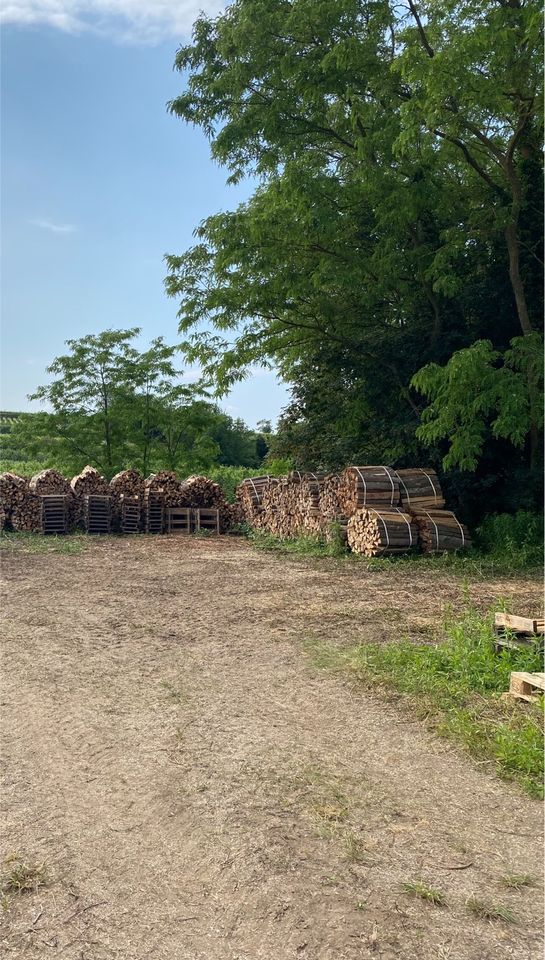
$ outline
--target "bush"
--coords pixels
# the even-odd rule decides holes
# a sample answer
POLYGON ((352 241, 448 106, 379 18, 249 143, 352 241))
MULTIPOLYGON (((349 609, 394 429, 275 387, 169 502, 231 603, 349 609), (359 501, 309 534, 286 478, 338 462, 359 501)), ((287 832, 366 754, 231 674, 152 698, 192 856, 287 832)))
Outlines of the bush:
POLYGON ((543 516, 526 511, 519 511, 514 514, 497 514, 487 517, 475 532, 475 546, 481 553, 493 557, 513 570, 525 567, 539 566, 543 558, 544 539, 543 534, 543 516))

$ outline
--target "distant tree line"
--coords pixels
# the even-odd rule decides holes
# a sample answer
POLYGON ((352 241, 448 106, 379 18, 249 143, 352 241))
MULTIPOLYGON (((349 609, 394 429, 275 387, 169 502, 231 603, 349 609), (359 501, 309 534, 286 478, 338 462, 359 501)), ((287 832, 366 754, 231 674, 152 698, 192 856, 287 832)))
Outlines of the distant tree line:
POLYGON ((111 330, 67 342, 68 352, 54 360, 48 369, 51 381, 38 389, 30 398, 47 403, 48 411, 36 413, 4 413, 0 424, 2 461, 30 461, 59 469, 68 475, 74 475, 88 462, 110 477, 121 469, 133 466, 146 474, 158 469, 170 469, 185 473, 230 465, 258 469, 269 450, 271 424, 265 421, 257 431, 249 429, 242 420, 231 418, 206 396, 201 385, 184 382, 176 363, 178 349, 157 338, 143 352, 135 348, 134 341, 140 331, 135 328, 127 330, 111 330))
POLYGON ((542 452, 542 16, 537 4, 523 0, 476 0, 471 5, 450 0, 331 0, 327 3, 290 0, 234 0, 217 19, 202 16, 195 22, 192 42, 178 50, 176 66, 184 74, 185 90, 169 105, 173 113, 207 133, 214 159, 225 166, 233 183, 250 174, 259 182, 251 197, 235 210, 210 216, 197 227, 197 243, 183 254, 168 256, 167 292, 178 299, 183 349, 224 392, 256 360, 277 367, 292 389, 292 400, 282 418, 273 449, 304 467, 336 468, 352 461, 403 465, 429 462, 447 471, 446 487, 470 512, 533 505, 541 500, 542 452))

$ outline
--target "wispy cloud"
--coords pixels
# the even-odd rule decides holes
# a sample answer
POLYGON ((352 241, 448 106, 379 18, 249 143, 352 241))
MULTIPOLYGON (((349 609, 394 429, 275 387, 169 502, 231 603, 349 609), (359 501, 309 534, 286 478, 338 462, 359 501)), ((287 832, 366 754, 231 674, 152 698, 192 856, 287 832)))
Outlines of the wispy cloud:
POLYGON ((29 221, 33 226, 58 234, 68 234, 76 232, 77 230, 76 226, 69 224, 57 224, 51 221, 44 219, 33 219, 29 221))
POLYGON ((155 43, 168 36, 187 37, 191 31, 192 24, 203 9, 207 14, 216 15, 225 5, 224 0, 4 0, 0 14, 0 22, 24 25, 44 24, 71 33, 80 33, 88 30, 109 35, 118 40, 129 42, 155 43))

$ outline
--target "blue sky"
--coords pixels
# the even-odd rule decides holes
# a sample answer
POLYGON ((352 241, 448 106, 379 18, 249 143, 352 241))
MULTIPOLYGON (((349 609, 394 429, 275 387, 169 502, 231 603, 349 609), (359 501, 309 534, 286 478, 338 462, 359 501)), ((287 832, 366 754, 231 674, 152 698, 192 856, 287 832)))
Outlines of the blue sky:
MULTIPOLYGON (((168 114, 165 104, 183 88, 183 78, 171 68, 177 46, 184 40, 201 5, 214 13, 214 2, 195 3, 191 0, 6 0, 2 33, 2 373, 0 409, 37 409, 25 396, 46 379, 45 368, 53 357, 64 351, 64 340, 108 328, 142 327, 142 343, 160 334, 169 342, 177 342, 176 302, 163 294, 164 253, 179 253, 191 244, 193 228, 208 214, 233 207, 250 193, 250 184, 227 188, 225 172, 212 162, 204 135, 168 114)), ((258 370, 220 403, 227 412, 253 425, 260 419, 275 419, 289 398, 285 387, 269 372, 258 370)))

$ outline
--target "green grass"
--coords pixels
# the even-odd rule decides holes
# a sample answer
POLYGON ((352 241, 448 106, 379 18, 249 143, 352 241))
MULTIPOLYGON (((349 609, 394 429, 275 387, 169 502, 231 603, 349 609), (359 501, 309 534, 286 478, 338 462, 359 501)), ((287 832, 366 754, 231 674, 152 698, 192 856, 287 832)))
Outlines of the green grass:
POLYGON ((57 553, 74 555, 82 553, 89 545, 91 538, 83 534, 71 534, 63 536, 45 536, 41 534, 8 532, 3 530, 0 534, 0 551, 18 551, 29 554, 57 553))
POLYGON ((447 906, 447 901, 445 895, 439 890, 430 886, 421 880, 416 880, 403 883, 402 887, 404 892, 412 896, 417 897, 431 903, 436 906, 447 906))
POLYGON ((472 914, 480 919, 492 921, 500 920, 507 923, 517 923, 516 918, 510 909, 500 904, 496 904, 473 897, 467 901, 467 908, 472 914))
POLYGON ((363 684, 378 684, 400 696, 407 707, 429 723, 438 734, 455 742, 504 778, 517 781, 532 796, 543 796, 543 705, 503 701, 500 695, 509 689, 510 671, 517 670, 533 672, 543 670, 542 658, 537 649, 504 651, 496 655, 493 647, 492 616, 482 617, 469 607, 461 620, 446 620, 440 643, 419 645, 405 639, 385 644, 365 643, 344 652, 325 646, 314 646, 311 652, 317 667, 351 670, 363 684))
POLYGON ((503 885, 510 889, 519 890, 527 887, 536 885, 536 878, 528 874, 506 874, 500 879, 503 885))
POLYGON ((317 536, 304 536, 284 540, 264 531, 253 529, 243 524, 243 531, 247 536, 253 546, 260 550, 300 556, 331 558, 345 557, 347 558, 355 556, 348 553, 339 530, 332 524, 331 542, 326 542, 324 538, 317 536))
POLYGON ((47 883, 47 871, 44 863, 38 864, 28 864, 18 854, 14 854, 4 860, 4 871, 1 878, 0 887, 3 894, 19 894, 35 890, 47 883))

